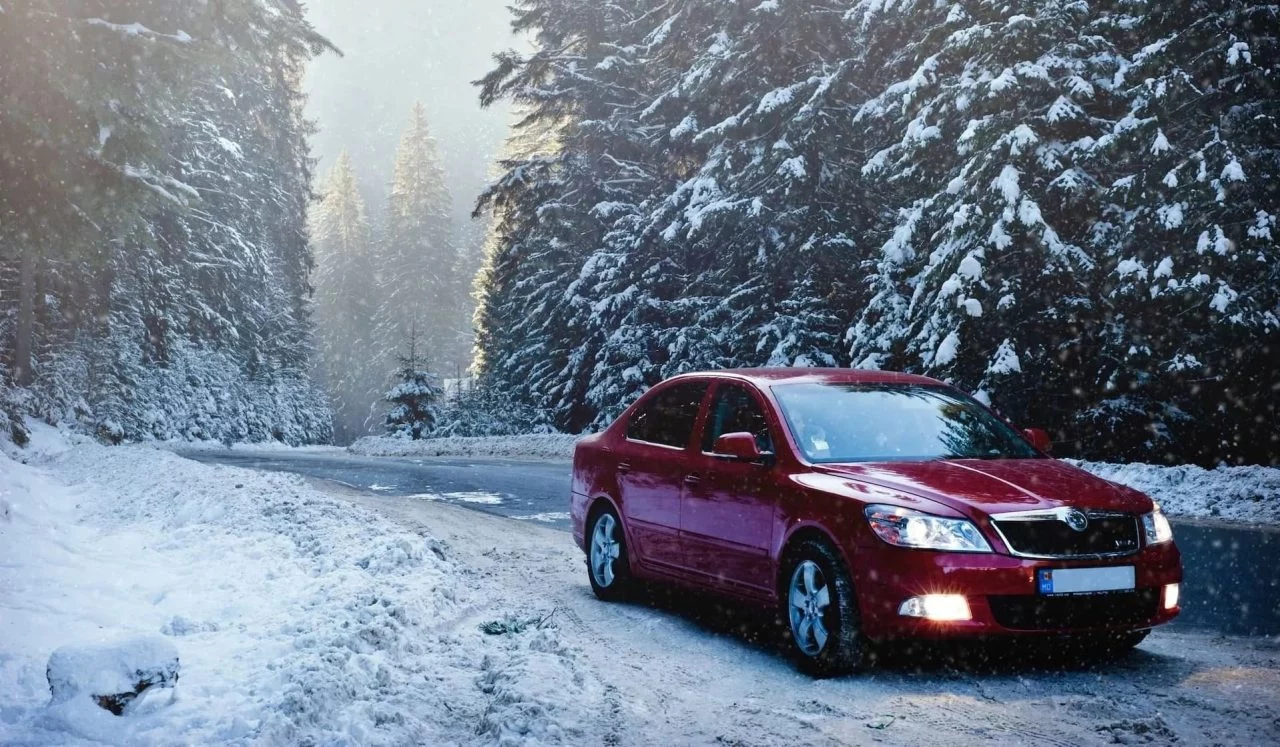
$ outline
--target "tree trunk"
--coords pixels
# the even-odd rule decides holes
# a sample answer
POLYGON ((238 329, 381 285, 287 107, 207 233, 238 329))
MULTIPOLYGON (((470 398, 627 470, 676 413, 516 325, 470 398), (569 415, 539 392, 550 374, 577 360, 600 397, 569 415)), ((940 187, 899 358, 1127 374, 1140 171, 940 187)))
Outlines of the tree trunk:
POLYGON ((19 299, 19 311, 15 349, 13 380, 18 386, 29 386, 33 381, 32 357, 36 287, 36 263, 35 250, 28 246, 20 248, 21 260, 19 299))

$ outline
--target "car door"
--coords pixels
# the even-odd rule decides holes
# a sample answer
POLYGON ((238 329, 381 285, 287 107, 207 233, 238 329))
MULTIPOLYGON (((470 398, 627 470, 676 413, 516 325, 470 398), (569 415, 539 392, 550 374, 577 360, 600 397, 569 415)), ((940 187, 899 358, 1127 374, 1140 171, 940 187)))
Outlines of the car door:
POLYGON ((680 567, 680 510, 683 482, 689 471, 694 453, 692 441, 694 430, 709 384, 708 380, 682 380, 663 387, 646 398, 631 414, 625 428, 625 436, 615 445, 617 480, 623 513, 637 554, 643 563, 680 567))
POLYGON ((702 426, 699 447, 692 459, 692 468, 686 477, 681 508, 681 544, 686 561, 692 569, 710 579, 741 591, 770 591, 773 583, 769 555, 773 531, 776 492, 772 484, 776 478, 770 462, 755 463, 727 460, 713 454, 715 440, 725 433, 748 432, 756 436, 758 446, 765 452, 775 452, 776 436, 768 421, 763 400, 752 388, 735 382, 720 382, 715 385, 702 426))

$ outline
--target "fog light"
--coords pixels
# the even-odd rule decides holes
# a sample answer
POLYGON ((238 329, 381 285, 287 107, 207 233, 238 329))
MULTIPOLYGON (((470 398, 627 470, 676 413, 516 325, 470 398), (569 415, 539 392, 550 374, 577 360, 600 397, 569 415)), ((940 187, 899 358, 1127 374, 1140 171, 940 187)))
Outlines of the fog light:
POLYGON ((899 612, 900 616, 923 618, 934 621, 966 621, 972 619, 971 611, 966 599, 963 595, 944 594, 932 594, 909 598, 900 605, 899 612))
POLYGON ((1170 610, 1175 609, 1179 606, 1180 592, 1180 584, 1169 584, 1164 587, 1163 606, 1165 610, 1170 610))

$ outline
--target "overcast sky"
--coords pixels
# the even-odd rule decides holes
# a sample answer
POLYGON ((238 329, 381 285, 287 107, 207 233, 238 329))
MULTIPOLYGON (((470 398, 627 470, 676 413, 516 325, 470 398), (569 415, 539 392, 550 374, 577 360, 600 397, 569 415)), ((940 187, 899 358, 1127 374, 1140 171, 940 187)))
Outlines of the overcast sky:
POLYGON ((309 113, 321 129, 313 139, 313 153, 321 160, 317 176, 322 177, 343 147, 349 149, 374 221, 381 221, 395 150, 415 100, 423 101, 448 174, 458 214, 469 214, 504 139, 509 120, 507 107, 481 110, 473 82, 491 70, 493 53, 516 45, 517 39, 510 31, 506 0, 311 0, 309 4, 311 22, 343 51, 345 56, 328 55, 314 62, 308 73, 309 113))

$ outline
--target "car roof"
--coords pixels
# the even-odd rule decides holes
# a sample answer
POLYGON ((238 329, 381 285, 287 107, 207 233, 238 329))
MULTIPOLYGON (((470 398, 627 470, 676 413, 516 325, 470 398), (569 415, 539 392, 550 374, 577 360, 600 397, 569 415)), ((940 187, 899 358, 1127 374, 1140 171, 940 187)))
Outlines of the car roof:
POLYGON ((778 384, 797 383, 853 384, 908 384, 938 386, 946 386, 942 382, 923 376, 896 372, 837 368, 740 368, 712 371, 691 372, 680 377, 710 377, 733 378, 749 381, 766 388, 778 384))

